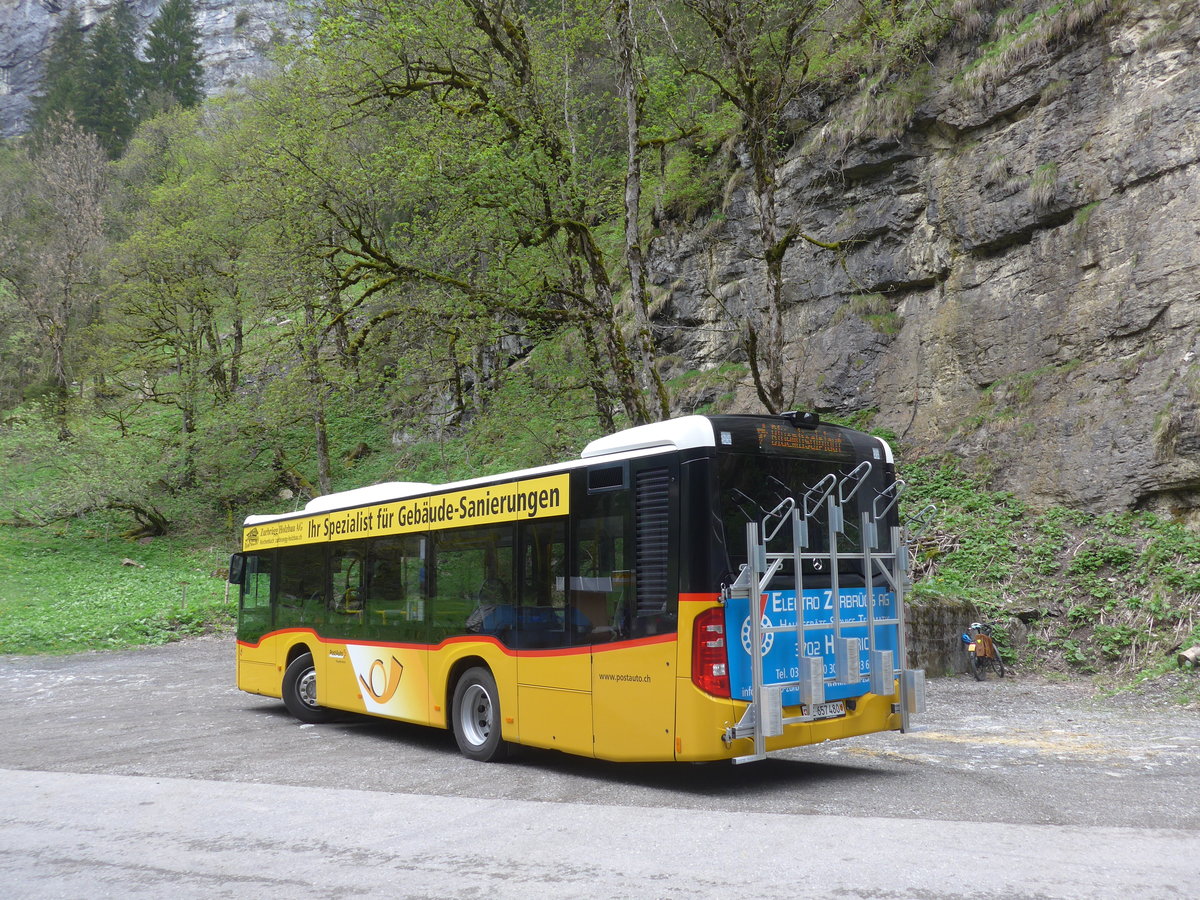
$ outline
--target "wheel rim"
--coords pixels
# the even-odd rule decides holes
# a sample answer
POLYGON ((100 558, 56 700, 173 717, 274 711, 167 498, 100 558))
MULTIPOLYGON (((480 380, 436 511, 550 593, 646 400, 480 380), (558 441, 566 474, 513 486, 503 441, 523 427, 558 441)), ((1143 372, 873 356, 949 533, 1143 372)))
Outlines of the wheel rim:
POLYGON ((313 709, 319 708, 316 699, 316 678, 315 669, 308 669, 298 681, 296 692, 300 701, 306 706, 313 709))
POLYGON ((473 684, 464 691, 459 710, 459 721, 463 735, 471 745, 478 747, 486 743, 490 735, 493 723, 493 708, 490 696, 481 685, 473 684))

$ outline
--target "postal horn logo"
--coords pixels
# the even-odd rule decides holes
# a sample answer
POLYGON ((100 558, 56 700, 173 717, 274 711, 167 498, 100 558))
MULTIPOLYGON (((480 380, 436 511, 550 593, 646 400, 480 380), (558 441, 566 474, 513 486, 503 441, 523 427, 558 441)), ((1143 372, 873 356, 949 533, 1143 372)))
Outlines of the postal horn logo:
POLYGON ((369 667, 365 677, 360 674, 359 681, 363 688, 376 703, 384 704, 391 700, 398 688, 405 667, 392 655, 389 666, 381 659, 375 659, 369 667))

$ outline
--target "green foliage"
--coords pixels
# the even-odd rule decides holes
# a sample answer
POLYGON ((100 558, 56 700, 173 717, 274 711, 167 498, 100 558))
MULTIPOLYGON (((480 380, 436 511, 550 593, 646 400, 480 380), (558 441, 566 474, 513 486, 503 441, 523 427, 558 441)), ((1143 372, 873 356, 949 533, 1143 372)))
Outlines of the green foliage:
POLYGON ((1110 543, 1101 538, 1092 538, 1076 551, 1074 558, 1067 567, 1067 573, 1073 575, 1083 575, 1097 572, 1103 569, 1108 569, 1120 573, 1128 573, 1137 560, 1137 553, 1134 548, 1122 543, 1110 543))
MULTIPOLYGON (((186 108, 196 106, 203 96, 200 37, 191 0, 167 0, 150 26, 145 47, 146 70, 145 85, 152 107, 161 109, 174 103, 186 108)), ((235 28, 245 24, 245 9, 237 13, 235 28)))
POLYGON ((664 171, 662 181, 663 203, 666 214, 677 220, 689 222, 717 207, 720 202, 724 177, 705 158, 686 148, 682 148, 670 156, 664 171))
POLYGON ((957 89, 962 95, 980 98, 996 83, 1012 72, 1030 64, 1053 43, 1066 41, 1090 27, 1112 8, 1112 0, 1026 0, 999 12, 992 25, 992 40, 983 44, 976 57, 956 80, 957 89))
POLYGON ((77 114, 79 124, 98 137, 110 158, 118 158, 133 132, 135 124, 135 108, 140 90, 138 62, 136 55, 136 24, 132 10, 125 0, 119 0, 89 34, 85 64, 86 78, 82 92, 82 102, 77 114))
POLYGON ((713 368, 683 372, 668 380, 667 385, 674 408, 691 413, 701 414, 726 412, 732 404, 737 387, 744 382, 747 376, 747 366, 743 363, 724 363, 713 368))
POLYGON ((1052 162, 1039 166, 1031 176, 1029 189, 1031 206, 1036 210, 1045 210, 1051 207, 1057 194, 1058 165, 1052 162))
POLYGON ((140 120, 173 105, 196 106, 203 97, 202 71, 199 35, 191 0, 167 0, 147 32, 144 63, 138 59, 139 28, 130 0, 118 0, 84 38, 81 16, 73 5, 66 11, 52 38, 41 86, 29 121, 35 137, 43 138, 50 124, 57 119, 70 119, 98 137, 111 159, 120 157, 140 120))
POLYGON ((1053 669, 1057 664, 1081 672, 1111 671, 1126 674, 1161 664, 1186 639, 1200 611, 1200 537, 1186 528, 1143 513, 1098 516, 1060 508, 1033 510, 1009 495, 989 490, 984 478, 949 460, 921 460, 902 466, 902 475, 911 486, 904 503, 911 510, 933 501, 940 510, 932 532, 916 544, 917 596, 951 597, 973 603, 984 616, 1012 626, 1011 633, 1031 652, 1030 662, 1053 669))
POLYGON ((39 91, 34 101, 30 119, 31 130, 39 136, 54 119, 69 118, 78 121, 84 108, 84 91, 87 81, 85 44, 80 13, 73 4, 68 9, 51 40, 46 59, 46 65, 39 91))

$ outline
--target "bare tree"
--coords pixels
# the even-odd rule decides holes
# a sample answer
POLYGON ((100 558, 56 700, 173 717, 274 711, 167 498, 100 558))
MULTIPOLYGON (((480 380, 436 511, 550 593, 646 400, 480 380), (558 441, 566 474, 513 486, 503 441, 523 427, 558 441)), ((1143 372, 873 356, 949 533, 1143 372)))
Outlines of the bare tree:
POLYGON ((774 414, 783 410, 789 400, 784 387, 783 263, 787 251, 799 239, 836 251, 838 245, 820 241, 805 233, 799 223, 785 229, 781 224, 777 200, 779 167, 790 144, 784 124, 786 110, 809 86, 809 60, 805 52, 805 34, 829 5, 816 0, 683 0, 684 6, 696 15, 712 42, 701 44, 685 57, 684 70, 711 83, 721 97, 740 113, 740 139, 748 161, 755 197, 760 252, 764 267, 765 295, 760 303, 750 302, 744 341, 756 390, 765 408, 774 414))
POLYGON ((28 157, 30 178, 20 191, 8 192, 0 205, 0 277, 43 339, 48 359, 48 377, 63 402, 73 379, 71 352, 80 326, 96 314, 99 259, 105 244, 104 198, 108 174, 106 156, 96 137, 76 126, 69 117, 52 122, 41 140, 31 147, 28 157))

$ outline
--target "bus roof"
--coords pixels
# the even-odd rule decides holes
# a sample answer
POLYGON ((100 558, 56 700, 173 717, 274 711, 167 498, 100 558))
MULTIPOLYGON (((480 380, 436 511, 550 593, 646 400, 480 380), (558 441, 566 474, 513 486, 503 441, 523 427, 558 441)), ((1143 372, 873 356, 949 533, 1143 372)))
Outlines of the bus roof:
MULTIPOLYGON (((691 415, 630 428, 594 440, 585 446, 578 459, 555 464, 442 484, 423 482, 388 482, 320 496, 309 501, 303 509, 287 513, 248 516, 245 521, 246 526, 298 516, 384 503, 442 490, 450 490, 565 471, 606 458, 637 458, 670 449, 682 450, 717 446, 714 419, 703 415, 691 415)), ((719 416, 717 422, 741 419, 761 419, 765 417, 719 416)), ((883 447, 886 461, 892 463, 892 453, 886 442, 876 438, 883 447)))
POLYGON ((303 509, 281 514, 253 515, 247 517, 244 524, 248 526, 303 515, 384 503, 437 491, 450 490, 517 478, 524 478, 567 470, 606 457, 633 458, 668 449, 684 449, 715 446, 713 426, 706 416, 694 415, 632 428, 593 441, 584 448, 579 459, 555 464, 442 484, 423 482, 388 482, 319 496, 309 501, 303 509))

